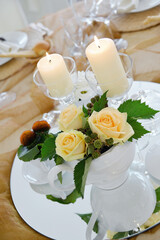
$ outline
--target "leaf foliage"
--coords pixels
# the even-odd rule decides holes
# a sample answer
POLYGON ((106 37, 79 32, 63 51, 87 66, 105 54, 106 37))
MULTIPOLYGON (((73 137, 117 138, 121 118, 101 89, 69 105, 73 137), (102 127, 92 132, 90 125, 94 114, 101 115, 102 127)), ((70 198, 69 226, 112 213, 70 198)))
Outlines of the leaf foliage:
POLYGON ((54 202, 57 202, 61 204, 66 204, 75 203, 78 198, 80 198, 80 194, 78 193, 76 189, 72 192, 72 193, 68 195, 66 199, 57 198, 52 195, 46 195, 46 198, 54 202))
POLYGON ((93 110, 97 112, 101 111, 104 107, 105 108, 108 102, 107 97, 106 96, 108 91, 106 91, 100 98, 99 100, 95 102, 93 106, 93 110))
POLYGON ((160 111, 155 110, 151 108, 145 103, 141 103, 141 101, 139 100, 133 100, 129 99, 121 104, 118 109, 121 113, 127 113, 127 121, 132 127, 134 131, 134 135, 128 140, 131 141, 134 139, 136 139, 136 140, 140 138, 144 135, 148 133, 150 132, 144 128, 141 123, 136 120, 143 119, 149 119, 153 118, 154 115, 160 111))
POLYGON ((35 157, 36 156, 38 155, 40 151, 38 147, 38 145, 37 145, 30 149, 27 148, 29 147, 21 145, 18 149, 18 155, 19 159, 25 161, 23 162, 27 162, 33 160, 35 157))
POLYGON ((158 111, 153 109, 148 106, 145 102, 143 103, 142 104, 140 100, 133 100, 129 99, 121 104, 118 109, 121 113, 127 112, 127 116, 131 118, 138 119, 148 119, 153 118, 154 115, 160 111, 158 111))
POLYGON ((150 133, 150 131, 146 130, 142 125, 141 123, 140 123, 135 119, 128 117, 128 121, 127 119, 128 122, 132 127, 134 131, 134 135, 132 135, 128 141, 132 141, 133 139, 137 139, 136 140, 140 138, 144 135, 148 133, 150 133))
POLYGON ((93 158, 89 157, 86 159, 82 160, 75 166, 74 173, 74 180, 77 191, 82 197, 83 199, 84 195, 85 184, 86 182, 87 176, 89 169, 92 159, 93 158))
POLYGON ((45 160, 49 159, 51 160, 55 154, 55 139, 56 139, 53 135, 53 137, 48 138, 45 140, 41 150, 41 154, 42 156, 41 161, 47 161, 45 160))

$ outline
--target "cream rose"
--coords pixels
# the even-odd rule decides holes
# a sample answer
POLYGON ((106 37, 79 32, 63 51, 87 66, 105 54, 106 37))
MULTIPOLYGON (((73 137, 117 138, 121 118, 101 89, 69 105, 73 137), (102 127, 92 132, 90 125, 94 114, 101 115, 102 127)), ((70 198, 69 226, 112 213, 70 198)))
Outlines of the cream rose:
POLYGON ((77 106, 73 104, 71 105, 70 105, 61 112, 60 116, 58 121, 60 130, 65 131, 67 130, 78 129, 82 127, 82 119, 83 113, 81 107, 76 108, 78 107, 77 106))
POLYGON ((63 158, 63 159, 67 161, 71 161, 76 160, 83 159, 86 152, 86 146, 85 139, 84 141, 85 136, 82 132, 74 130, 70 131, 59 133, 56 139, 56 153, 63 158))
POLYGON ((105 139, 113 138, 114 142, 115 143, 126 142, 134 133, 134 132, 130 124, 128 123, 127 122, 127 113, 122 113, 118 111, 119 110, 112 108, 108 107, 103 109, 99 112, 96 112, 94 111, 88 120, 92 132, 97 133, 101 141, 105 141, 105 139))

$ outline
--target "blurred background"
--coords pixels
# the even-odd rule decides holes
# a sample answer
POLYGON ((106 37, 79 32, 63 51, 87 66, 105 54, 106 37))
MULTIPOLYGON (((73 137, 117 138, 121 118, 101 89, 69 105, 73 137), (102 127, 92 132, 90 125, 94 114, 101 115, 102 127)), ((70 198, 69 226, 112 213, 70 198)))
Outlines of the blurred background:
POLYGON ((21 29, 30 23, 36 21, 45 15, 55 12, 66 7, 67 5, 67 0, 0 0, 0 33, 4 32, 17 30, 21 29), (12 21, 9 20, 12 19, 12 21))

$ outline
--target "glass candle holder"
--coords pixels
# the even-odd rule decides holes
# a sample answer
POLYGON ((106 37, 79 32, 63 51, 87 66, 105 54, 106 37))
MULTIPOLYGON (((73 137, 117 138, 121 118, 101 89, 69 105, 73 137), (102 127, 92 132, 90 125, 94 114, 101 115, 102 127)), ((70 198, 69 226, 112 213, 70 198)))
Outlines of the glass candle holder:
MULTIPOLYGON (((119 95, 115 95, 109 98, 108 97, 110 106, 111 105, 115 105, 117 106, 120 104, 126 99, 127 99, 127 94, 132 85, 133 81, 132 70, 132 59, 128 55, 121 53, 119 53, 120 58, 124 69, 125 70, 126 76, 128 82, 128 86, 126 90, 121 94, 119 95)), ((98 83, 98 82, 94 73, 91 67, 91 65, 89 65, 86 70, 85 75, 87 81, 89 85, 96 94, 101 95, 103 94, 103 90, 102 89, 106 88, 107 82, 104 84, 98 83)), ((116 69, 115 70, 116 72, 116 69)))
POLYGON ((76 87, 77 77, 77 73, 75 61, 72 58, 68 57, 63 57, 68 70, 73 84, 73 87, 70 93, 61 97, 57 89, 55 88, 53 92, 54 92, 54 96, 51 96, 51 95, 39 72, 38 69, 36 69, 33 75, 33 80, 34 82, 47 97, 51 99, 59 102, 58 107, 56 110, 53 110, 48 113, 46 113, 43 115, 43 119, 44 119, 50 123, 51 125, 54 124, 55 126, 55 123, 62 109, 67 105, 73 103, 75 99, 74 92, 76 87))

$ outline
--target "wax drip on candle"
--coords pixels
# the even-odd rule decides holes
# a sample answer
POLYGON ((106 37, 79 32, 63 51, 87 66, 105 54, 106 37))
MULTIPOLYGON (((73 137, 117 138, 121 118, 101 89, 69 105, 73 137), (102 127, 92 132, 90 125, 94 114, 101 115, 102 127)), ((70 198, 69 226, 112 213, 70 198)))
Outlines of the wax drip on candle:
POLYGON ((48 61, 50 62, 48 63, 51 63, 51 59, 50 55, 46 52, 46 56, 48 61))
POLYGON ((95 35, 94 38, 95 44, 98 45, 96 46, 100 48, 100 43, 97 37, 95 35))

